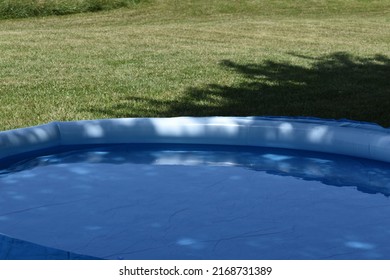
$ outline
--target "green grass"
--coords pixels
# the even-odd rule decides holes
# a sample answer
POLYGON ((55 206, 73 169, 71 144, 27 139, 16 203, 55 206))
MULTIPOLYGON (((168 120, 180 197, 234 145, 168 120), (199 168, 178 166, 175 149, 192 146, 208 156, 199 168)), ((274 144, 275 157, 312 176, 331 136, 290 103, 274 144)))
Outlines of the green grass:
POLYGON ((128 7, 96 13, 0 20, 0 130, 29 126, 57 120, 72 120, 119 117, 144 117, 234 115, 272 115, 309 116, 374 122, 390 127, 390 1, 336 0, 331 1, 319 0, 292 1, 284 0, 199 1, 179 0, 149 0, 128 7))
POLYGON ((139 3, 140 0, 0 0, 0 18, 21 18, 37 16, 63 15, 86 12, 93 12, 105 10, 109 10, 122 7, 127 7, 133 4, 139 3))

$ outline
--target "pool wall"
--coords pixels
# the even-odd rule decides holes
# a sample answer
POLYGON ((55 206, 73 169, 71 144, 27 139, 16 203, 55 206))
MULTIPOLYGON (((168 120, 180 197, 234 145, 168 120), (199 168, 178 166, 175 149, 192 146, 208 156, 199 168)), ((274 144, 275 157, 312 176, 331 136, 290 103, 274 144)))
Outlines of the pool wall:
POLYGON ((0 260, 62 260, 97 260, 100 259, 95 257, 84 255, 78 254, 44 246, 21 240, 4 235, 0 234, 0 260))
POLYGON ((175 118, 130 118, 76 121, 66 122, 54 122, 38 126, 0 132, 0 161, 25 153, 48 149, 54 149, 75 145, 141 143, 166 144, 178 144, 234 145, 293 149, 345 155, 381 161, 390 162, 390 129, 375 124, 354 122, 345 120, 326 120, 310 118, 265 117, 177 117, 175 118))

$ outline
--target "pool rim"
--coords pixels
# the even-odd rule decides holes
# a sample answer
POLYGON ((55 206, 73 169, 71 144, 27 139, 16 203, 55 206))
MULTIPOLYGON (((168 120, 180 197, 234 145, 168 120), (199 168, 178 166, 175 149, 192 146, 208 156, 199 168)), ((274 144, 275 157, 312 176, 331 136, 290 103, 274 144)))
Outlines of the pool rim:
POLYGON ((0 131, 0 163, 16 156, 43 150, 59 150, 75 146, 80 146, 120 144, 181 144, 243 146, 273 148, 282 148, 313 152, 336 154, 386 162, 390 162, 390 128, 384 128, 376 124, 344 120, 332 120, 312 118, 292 117, 174 117, 172 118, 128 118, 106 119, 59 122, 53 122, 41 125, 4 131, 0 131))

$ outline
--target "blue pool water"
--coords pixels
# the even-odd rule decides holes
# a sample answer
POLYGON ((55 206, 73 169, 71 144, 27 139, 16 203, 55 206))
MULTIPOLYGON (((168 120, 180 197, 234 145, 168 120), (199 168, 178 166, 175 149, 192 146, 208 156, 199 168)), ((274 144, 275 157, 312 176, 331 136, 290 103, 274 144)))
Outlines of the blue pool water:
POLYGON ((188 146, 116 145, 99 147, 31 157, 23 160, 4 163, 0 175, 0 233, 27 242, 72 253, 107 259, 390 259, 390 164, 349 157, 275 149, 210 146, 188 146))

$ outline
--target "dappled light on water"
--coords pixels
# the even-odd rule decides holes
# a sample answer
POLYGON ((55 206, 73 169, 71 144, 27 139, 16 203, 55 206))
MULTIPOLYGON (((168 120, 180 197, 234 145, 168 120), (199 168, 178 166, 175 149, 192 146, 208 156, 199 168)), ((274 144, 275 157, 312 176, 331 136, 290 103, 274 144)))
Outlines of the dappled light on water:
POLYGON ((276 149, 182 145, 115 145, 42 156, 16 163, 0 172, 1 232, 13 237, 50 247, 89 256, 113 259, 388 259, 390 250, 388 241, 390 237, 389 222, 390 164, 341 156, 276 149))

